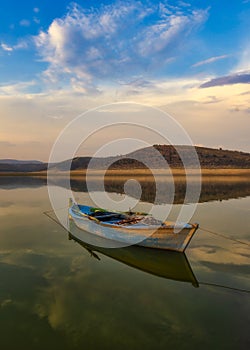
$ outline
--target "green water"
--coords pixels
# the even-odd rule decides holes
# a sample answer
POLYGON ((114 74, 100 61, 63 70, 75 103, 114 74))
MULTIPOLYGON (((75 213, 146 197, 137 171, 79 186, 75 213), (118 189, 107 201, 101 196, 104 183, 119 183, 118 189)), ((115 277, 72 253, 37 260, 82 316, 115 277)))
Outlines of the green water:
MULTIPOLYGON (((194 288, 191 283, 180 282, 155 276, 131 267, 98 253, 101 260, 96 259, 78 243, 68 239, 68 233, 42 213, 50 208, 46 185, 41 181, 27 182, 19 180, 0 179, 0 310, 1 348, 5 350, 11 349, 146 349, 250 349, 249 323, 250 319, 250 294, 243 291, 250 291, 250 247, 201 230, 197 231, 186 253, 189 263, 196 278, 200 283, 199 288, 194 288)), ((228 200, 217 200, 218 193, 213 197, 210 192, 207 200, 199 204, 192 221, 199 222, 201 227, 222 233, 226 236, 250 243, 250 206, 249 185, 244 184, 240 187, 236 184, 227 187, 232 191, 227 193, 228 200)), ((179 209, 177 204, 173 210, 179 209)))

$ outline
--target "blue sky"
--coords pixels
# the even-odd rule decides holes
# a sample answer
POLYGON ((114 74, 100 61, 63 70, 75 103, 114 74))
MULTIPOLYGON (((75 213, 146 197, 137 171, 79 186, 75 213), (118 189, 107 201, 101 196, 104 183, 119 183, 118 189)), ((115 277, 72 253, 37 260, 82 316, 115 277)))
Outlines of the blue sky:
MULTIPOLYGON (((56 56, 52 46, 50 52, 44 53, 49 45, 49 37, 39 46, 38 41, 42 33, 48 34, 48 30, 58 23, 62 33, 68 36, 63 45, 61 54, 66 53, 67 49, 74 49, 73 56, 69 58, 68 65, 80 65, 79 60, 83 59, 90 48, 95 48, 95 58, 97 62, 97 54, 102 55, 101 62, 106 61, 111 62, 101 69, 92 63, 87 62, 83 69, 92 75, 95 85, 99 79, 109 80, 111 66, 116 79, 133 78, 142 75, 146 77, 190 76, 200 74, 227 75, 239 61, 239 52, 243 49, 250 30, 250 1, 190 1, 186 3, 181 1, 168 1, 164 2, 152 1, 141 2, 137 1, 100 2, 86 1, 71 2, 63 1, 53 3, 49 1, 29 1, 21 2, 13 1, 2 2, 0 10, 1 30, 1 64, 0 69, 1 83, 39 79, 41 74, 51 65, 48 54, 56 56), (91 31, 87 24, 80 24, 84 18, 90 21, 89 26, 98 26, 98 21, 106 16, 106 21, 100 26, 104 31, 84 40, 91 31), (148 46, 143 47, 143 38, 148 42, 148 46), (164 40, 164 33, 169 29, 169 34, 164 40), (71 40, 76 40, 75 45, 69 46, 71 40), (125 62, 129 55, 130 62, 125 62), (22 69, 19 68, 22 60, 22 69), (108 41, 108 46, 103 41, 108 41), (114 61, 116 63, 114 72, 114 61)), ((61 61, 56 63, 60 69, 68 63, 61 61)), ((94 57, 94 50, 89 61, 94 57)))
MULTIPOLYGON (((47 141, 51 146, 53 138, 67 122, 83 109, 127 99, 164 108, 175 115, 188 131, 192 130, 195 143, 200 144, 246 150, 250 151, 245 132, 249 118, 250 48, 250 0, 178 1, 93 1, 89 0, 72 2, 67 1, 29 0, 23 2, 11 0, 0 4, 0 101, 2 105, 1 119, 3 127, 0 139, 2 150, 0 157, 15 156, 14 146, 10 146, 10 139, 19 140, 24 158, 32 155, 27 153, 29 134, 14 132, 16 120, 15 111, 20 111, 20 120, 29 125, 33 130, 38 124, 40 128, 47 127, 46 121, 57 120, 57 125, 51 126, 51 136, 47 141), (235 119, 242 118, 242 129, 239 127, 238 144, 226 137, 219 142, 219 133, 214 140, 204 136, 199 138, 199 128, 191 128, 198 103, 204 123, 209 123, 209 113, 217 113, 217 117, 227 119, 234 111, 235 119), (71 117, 67 107, 63 112, 59 107, 62 102, 75 105, 71 117), (180 106, 189 107, 187 119, 181 117, 180 106), (35 106, 39 107, 40 112, 35 112, 35 106), (27 113, 33 114, 28 118, 27 113)), ((45 153, 38 151, 33 155, 45 159, 48 153, 48 148, 45 153)), ((37 142, 37 151, 42 142, 36 139, 30 142, 37 142)), ((236 130, 233 122, 229 134, 236 130)))

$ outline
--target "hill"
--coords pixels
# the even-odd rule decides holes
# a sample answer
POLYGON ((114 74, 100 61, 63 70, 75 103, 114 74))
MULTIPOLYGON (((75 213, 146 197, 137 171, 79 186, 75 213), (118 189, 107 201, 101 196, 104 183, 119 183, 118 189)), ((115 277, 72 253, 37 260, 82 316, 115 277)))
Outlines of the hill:
MULTIPOLYGON (((108 164, 113 164, 108 168, 113 169, 143 169, 147 167, 144 164, 150 164, 150 168, 154 168, 157 169, 162 168, 162 157, 165 159, 171 168, 182 168, 183 164, 178 152, 185 154, 185 159, 187 159, 187 166, 190 168, 194 167, 196 164, 190 155, 191 150, 190 146, 175 146, 175 147, 167 145, 155 145, 150 147, 144 148, 130 153, 123 156, 100 158, 95 158, 92 162, 92 168, 97 169, 107 168, 108 164), (158 157, 157 154, 156 149, 159 153, 158 157)), ((200 162, 201 168, 235 168, 246 169, 250 168, 250 154, 242 152, 202 147, 195 147, 200 162)), ((78 157, 73 159, 71 169, 74 170, 86 169, 90 160, 90 157, 86 162, 86 157, 78 157)))
MULTIPOLYGON (((53 165, 52 168, 56 171, 66 171, 71 162, 71 170, 76 170, 87 169, 90 161, 91 161, 91 169, 105 169, 105 168, 121 170, 138 169, 144 169, 146 168, 145 164, 150 164, 150 168, 154 168, 157 169, 162 168, 162 157, 165 159, 171 168, 183 168, 183 164, 179 155, 179 153, 185 154, 185 158, 189 160, 186 165, 190 168, 196 166, 191 156, 190 158, 191 150, 190 146, 183 146, 155 145, 149 147, 143 148, 127 154, 126 155, 100 158, 82 157, 76 157, 72 160, 67 160, 53 165), (155 151, 159 151, 159 156, 155 151)), ((195 148, 199 158, 201 168, 219 169, 220 168, 250 169, 250 153, 235 151, 202 147, 195 146, 195 148)), ((0 172, 37 172, 47 170, 48 164, 37 161, 0 160, 0 172)))
POLYGON ((15 165, 24 164, 43 164, 43 162, 35 160, 24 160, 8 159, 1 159, 0 162, 0 164, 11 164, 15 165))

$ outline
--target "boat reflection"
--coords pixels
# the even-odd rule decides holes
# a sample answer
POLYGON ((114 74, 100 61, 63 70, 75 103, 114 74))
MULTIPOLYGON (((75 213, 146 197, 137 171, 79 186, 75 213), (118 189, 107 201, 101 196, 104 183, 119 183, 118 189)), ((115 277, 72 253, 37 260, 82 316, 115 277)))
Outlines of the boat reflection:
POLYGON ((191 283, 195 287, 200 287, 186 256, 185 253, 148 248, 137 246, 129 246, 121 248, 107 248, 102 247, 102 238, 96 236, 93 242, 93 235, 87 232, 81 230, 81 233, 84 232, 86 236, 86 240, 79 240, 77 232, 78 228, 71 220, 70 225, 69 239, 72 239, 88 251, 93 256, 99 260, 101 260, 98 254, 99 253, 129 266, 157 276, 172 280, 191 283))

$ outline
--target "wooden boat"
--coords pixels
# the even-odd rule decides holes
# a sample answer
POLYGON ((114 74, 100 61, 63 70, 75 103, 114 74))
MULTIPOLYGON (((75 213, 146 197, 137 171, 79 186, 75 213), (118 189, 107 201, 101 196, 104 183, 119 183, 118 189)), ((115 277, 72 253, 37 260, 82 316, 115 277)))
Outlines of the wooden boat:
POLYGON ((91 254, 91 255, 100 260, 99 253, 129 266, 150 274, 160 277, 172 280, 191 283, 194 287, 198 287, 199 285, 186 256, 185 253, 163 250, 153 249, 137 246, 129 246, 115 249, 111 248, 104 248, 86 243, 92 235, 91 233, 85 232, 84 237, 86 241, 83 241, 76 237, 82 236, 81 231, 75 224, 73 220, 70 220, 70 226, 69 239, 73 239, 91 254))
POLYGON ((80 229, 77 238, 84 241, 84 232, 88 232, 92 234, 92 239, 100 238, 105 240, 106 244, 101 246, 112 247, 119 247, 130 245, 138 245, 144 247, 184 252, 198 227, 198 224, 166 222, 168 221, 161 222, 152 216, 145 213, 131 212, 122 212, 110 211, 100 208, 95 208, 90 206, 82 205, 70 201, 69 212, 69 219, 74 221, 75 225, 80 229), (112 246, 112 242, 118 244, 112 246))

